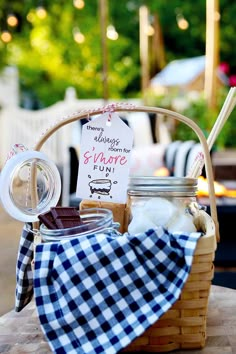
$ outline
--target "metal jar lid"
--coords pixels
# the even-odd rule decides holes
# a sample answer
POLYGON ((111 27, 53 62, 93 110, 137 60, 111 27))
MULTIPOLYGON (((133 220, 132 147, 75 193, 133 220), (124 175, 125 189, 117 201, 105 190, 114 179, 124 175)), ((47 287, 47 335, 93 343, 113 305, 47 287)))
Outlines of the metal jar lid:
POLYGON ((164 193, 169 195, 178 197, 185 196, 193 197, 196 196, 198 184, 198 180, 194 178, 176 177, 160 177, 137 176, 133 177, 130 177, 128 185, 128 194, 135 196, 146 196, 144 195, 150 196, 161 193, 164 193))

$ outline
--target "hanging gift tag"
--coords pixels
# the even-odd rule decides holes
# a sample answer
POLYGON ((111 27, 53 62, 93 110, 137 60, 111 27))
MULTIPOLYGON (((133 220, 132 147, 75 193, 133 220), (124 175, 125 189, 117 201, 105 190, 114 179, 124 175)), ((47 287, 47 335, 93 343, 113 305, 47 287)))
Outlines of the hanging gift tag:
POLYGON ((127 188, 129 172, 131 151, 133 143, 133 132, 120 118, 116 113, 107 112, 90 122, 84 125, 82 131, 79 167, 76 196, 83 199, 88 199, 102 201, 107 201, 119 203, 126 203, 127 195, 127 188))

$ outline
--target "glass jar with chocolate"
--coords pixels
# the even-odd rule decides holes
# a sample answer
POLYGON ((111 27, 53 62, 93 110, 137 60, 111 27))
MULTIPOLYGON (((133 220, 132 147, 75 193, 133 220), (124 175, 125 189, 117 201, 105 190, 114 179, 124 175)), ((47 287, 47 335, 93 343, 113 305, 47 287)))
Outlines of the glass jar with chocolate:
POLYGON ((115 235, 119 234, 117 231, 120 225, 117 223, 113 222, 113 215, 111 211, 107 209, 97 208, 84 209, 80 211, 73 207, 54 207, 56 208, 51 208, 51 210, 39 216, 39 220, 41 221, 40 232, 43 242, 57 241, 61 241, 63 239, 67 239, 79 236, 101 233, 109 233, 115 235))
POLYGON ((192 178, 170 177, 131 177, 129 181, 128 190, 128 204, 129 208, 128 227, 128 232, 131 234, 136 234, 142 232, 161 226, 165 228, 170 232, 195 232, 196 230, 194 223, 193 215, 198 209, 198 205, 196 200, 197 186, 197 179, 192 178))
MULTIPOLYGON (((61 178, 57 167, 44 153, 27 149, 22 145, 17 144, 12 150, 0 176, 0 201, 7 212, 14 218, 20 221, 31 224, 36 235, 38 236, 38 230, 40 227, 40 233, 43 241, 58 241, 67 238, 101 232, 111 233, 115 235, 119 234, 117 230, 121 224, 113 222, 113 215, 112 211, 105 208, 92 208, 79 211, 73 207, 57 207, 61 194, 61 178), (39 220, 41 225, 39 227, 39 220)), ((30 225, 29 230, 32 230, 30 225)))

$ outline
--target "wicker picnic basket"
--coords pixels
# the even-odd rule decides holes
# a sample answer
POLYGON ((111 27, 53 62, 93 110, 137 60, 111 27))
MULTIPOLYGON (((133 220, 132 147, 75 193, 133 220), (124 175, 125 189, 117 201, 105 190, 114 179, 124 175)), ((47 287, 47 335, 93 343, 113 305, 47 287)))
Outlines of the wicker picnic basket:
MULTIPOLYGON (((204 211, 199 211, 199 216, 194 220, 198 230, 203 230, 204 236, 199 239, 195 253, 193 262, 190 274, 178 300, 160 319, 127 347, 122 352, 167 352, 179 349, 184 349, 203 348, 206 340, 206 326, 208 303, 209 296, 214 270, 213 262, 217 243, 219 235, 215 196, 214 191, 213 176, 210 155, 206 140, 200 128, 190 119, 180 114, 166 109, 150 107, 138 107, 122 104, 112 105, 112 111, 122 111, 143 112, 159 114, 163 114, 180 121, 191 127, 198 137, 202 146, 205 162, 206 173, 208 182, 211 217, 204 211)), ((104 112, 104 108, 99 109, 89 110, 76 113, 59 121, 47 131, 36 145, 34 150, 40 150, 44 143, 53 133, 66 124, 94 115, 100 114, 104 112)))

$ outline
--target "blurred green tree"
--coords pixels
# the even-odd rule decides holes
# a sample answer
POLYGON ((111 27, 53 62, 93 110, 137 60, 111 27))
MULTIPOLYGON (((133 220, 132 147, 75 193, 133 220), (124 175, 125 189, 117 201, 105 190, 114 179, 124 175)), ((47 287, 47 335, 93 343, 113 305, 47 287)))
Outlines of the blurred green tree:
MULTIPOLYGON (((66 87, 72 86, 76 88, 78 97, 83 98, 102 97, 102 65, 101 36, 98 5, 98 0, 84 0, 84 5, 80 10, 75 6, 83 4, 83 0, 68 1, 64 0, 51 1, 47 0, 26 0, 21 2, 17 0, 0 0, 0 21, 1 29, 0 52, 0 65, 18 65, 22 89, 34 93, 40 100, 45 107, 63 98, 66 87), (13 27, 6 23, 10 14, 16 14, 18 25, 13 27), (7 43, 3 41, 3 33, 7 29, 13 38, 7 43)), ((151 15, 158 13, 163 34, 166 57, 167 62, 173 59, 201 55, 205 53, 205 1, 199 0, 192 1, 174 0, 168 3, 164 0, 155 1, 149 0, 119 0, 119 3, 108 0, 108 24, 113 24, 119 35, 117 40, 108 40, 109 84, 109 91, 110 97, 115 98, 140 95, 139 32, 139 8, 143 3, 149 7, 151 15), (180 14, 189 22, 189 27, 185 30, 179 30, 176 20, 180 14)), ((220 44, 220 60, 229 64, 231 74, 236 72, 236 65, 234 59, 236 55, 236 47, 234 43, 236 3, 229 0, 220 0, 221 21, 220 28, 221 37, 220 44)))

